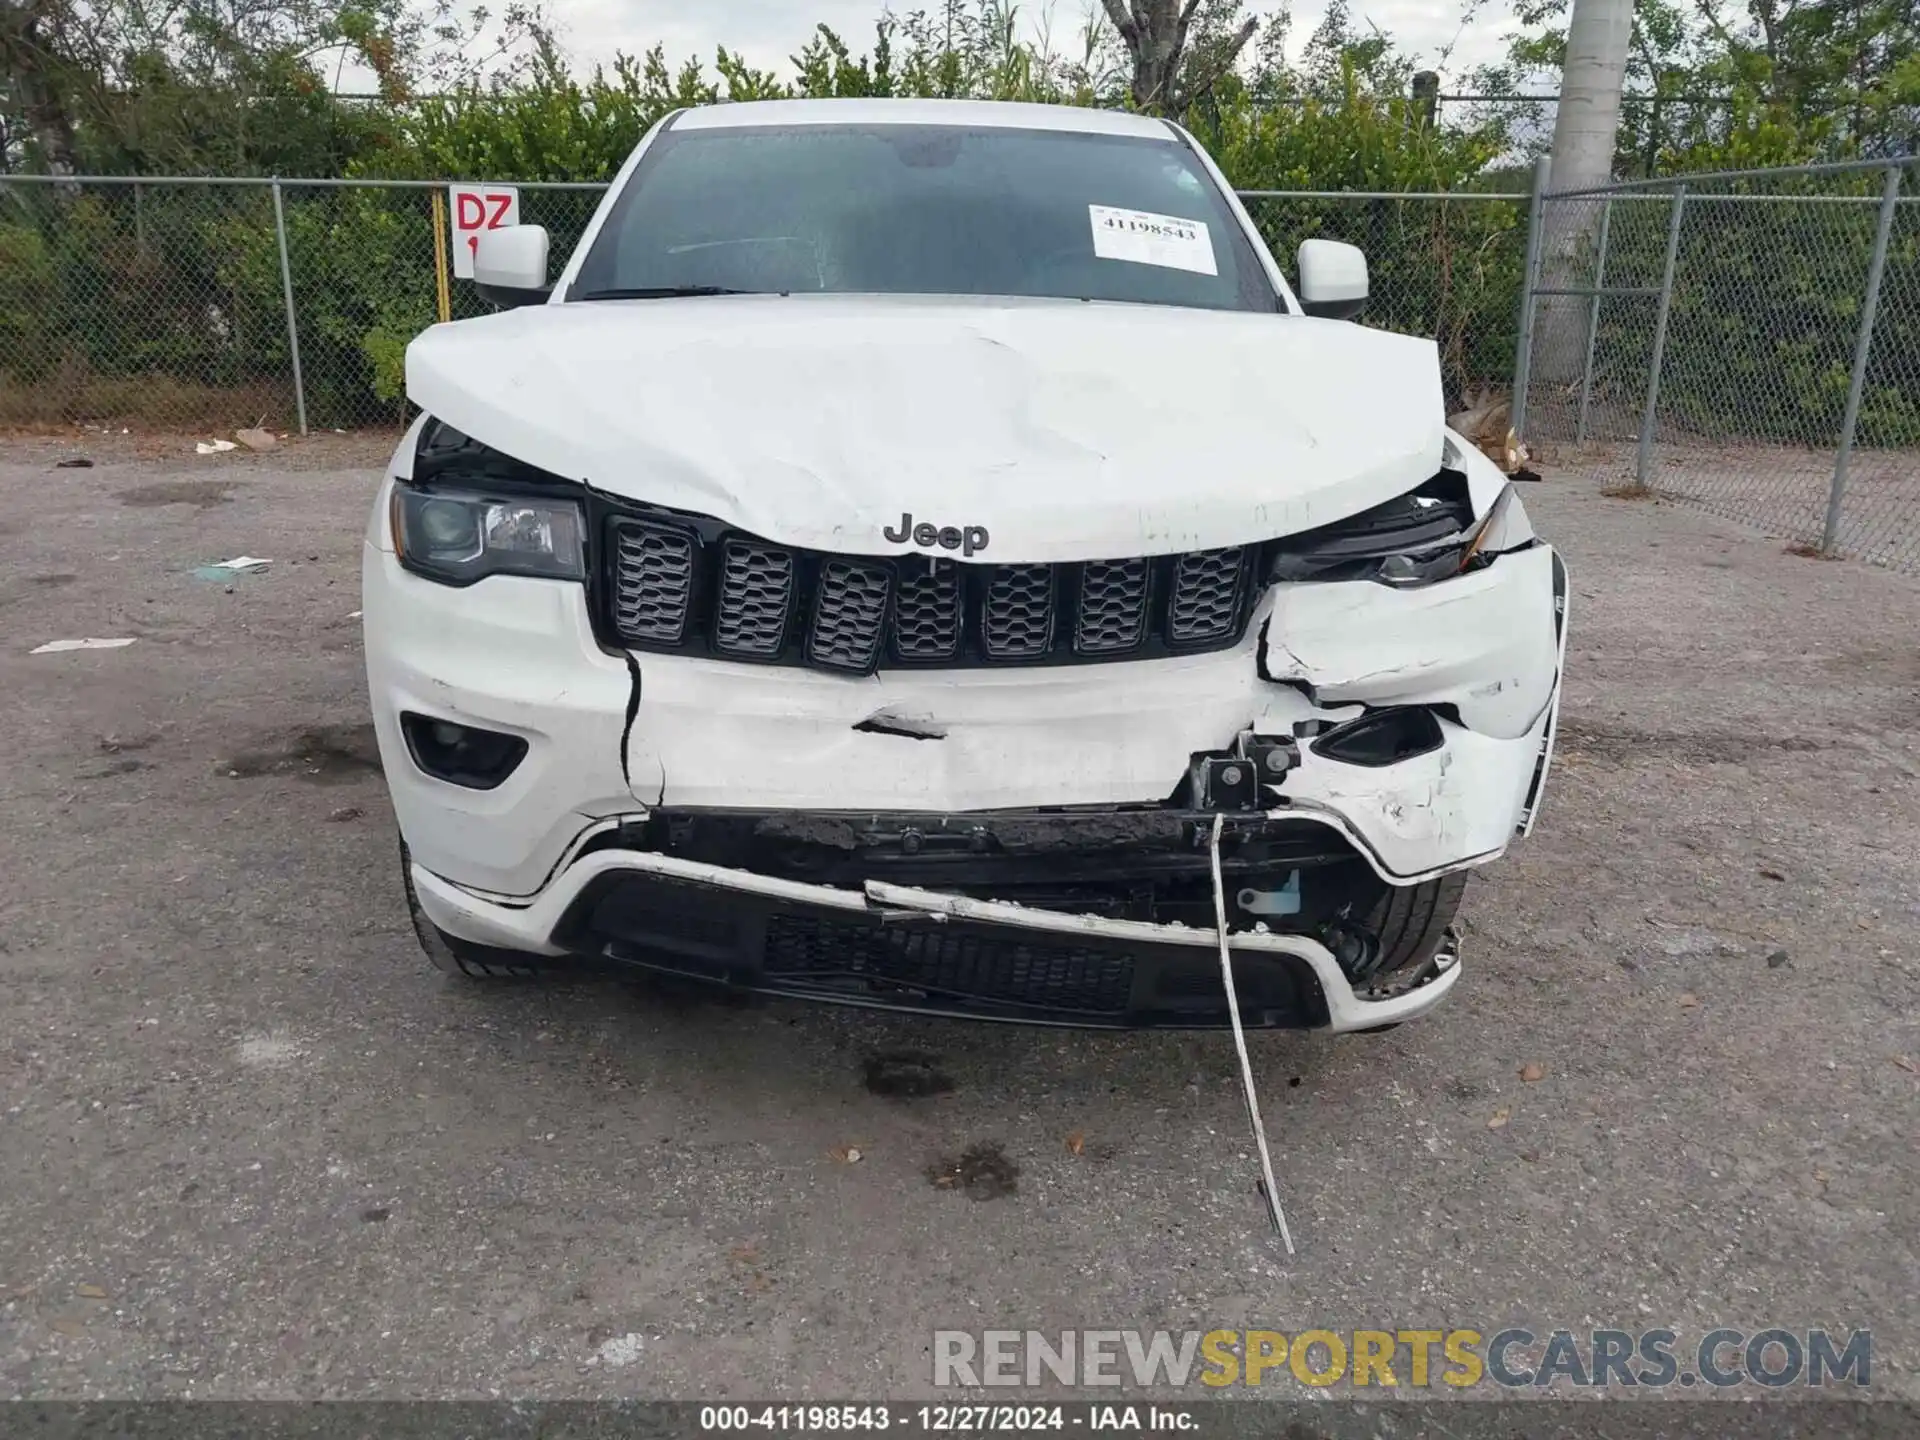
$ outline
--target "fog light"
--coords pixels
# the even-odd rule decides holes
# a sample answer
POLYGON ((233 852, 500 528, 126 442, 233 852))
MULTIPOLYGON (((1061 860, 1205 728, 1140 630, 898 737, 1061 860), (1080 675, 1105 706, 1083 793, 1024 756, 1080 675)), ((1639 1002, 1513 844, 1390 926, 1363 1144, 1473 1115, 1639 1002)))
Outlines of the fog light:
POLYGON ((1326 731, 1311 741, 1311 749, 1321 756, 1348 764, 1373 768, 1383 767, 1439 749, 1445 741, 1438 721, 1428 709, 1413 707, 1396 707, 1377 710, 1326 731))
POLYGON ((448 783, 477 790, 495 789, 515 770, 529 749, 524 738, 404 711, 399 718, 412 760, 423 773, 448 783))

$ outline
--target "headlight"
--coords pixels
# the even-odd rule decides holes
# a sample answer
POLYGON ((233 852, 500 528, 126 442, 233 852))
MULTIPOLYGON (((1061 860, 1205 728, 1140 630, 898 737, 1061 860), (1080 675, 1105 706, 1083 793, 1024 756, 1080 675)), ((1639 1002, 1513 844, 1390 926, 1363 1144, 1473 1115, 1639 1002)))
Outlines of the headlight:
POLYGON ((1465 476, 1445 470, 1413 491, 1352 517, 1276 541, 1269 582, 1336 581, 1372 581, 1400 588, 1437 583, 1489 564, 1495 556, 1534 543, 1531 526, 1509 483, 1482 515, 1475 517, 1465 476))
POLYGON ((575 502, 438 487, 424 489, 396 480, 392 489, 391 528, 396 551, 406 568, 444 583, 464 585, 496 573, 574 580, 585 579, 581 508, 575 502))

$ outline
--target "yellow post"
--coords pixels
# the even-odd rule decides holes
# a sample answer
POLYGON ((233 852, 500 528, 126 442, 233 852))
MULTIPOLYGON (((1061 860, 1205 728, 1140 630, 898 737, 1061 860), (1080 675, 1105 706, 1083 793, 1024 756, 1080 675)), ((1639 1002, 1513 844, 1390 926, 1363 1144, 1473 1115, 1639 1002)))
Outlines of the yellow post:
POLYGON ((445 323, 451 320, 446 223, 446 201, 443 193, 436 188, 431 193, 433 220, 437 298, 439 321, 445 323))

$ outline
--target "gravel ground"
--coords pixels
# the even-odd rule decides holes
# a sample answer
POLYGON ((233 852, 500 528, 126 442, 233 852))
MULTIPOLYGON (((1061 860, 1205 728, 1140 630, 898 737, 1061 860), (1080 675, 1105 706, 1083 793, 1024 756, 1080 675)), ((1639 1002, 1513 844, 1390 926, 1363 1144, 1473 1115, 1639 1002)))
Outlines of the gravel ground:
POLYGON ((1556 471, 1524 498, 1570 559, 1576 597, 1563 744, 1539 833, 1468 891, 1467 975, 1440 1014, 1380 1037, 1255 1036, 1253 1051, 1300 1256, 1287 1263, 1262 1229, 1229 1040, 1222 1036, 1100 1036, 903 1019, 778 1003, 737 1005, 619 980, 494 989, 445 981, 420 957, 404 916, 392 824, 367 727, 358 635, 357 552, 380 447, 337 436, 257 458, 99 448, 94 469, 54 469, 72 445, 48 439, 0 447, 0 877, 0 1395, 901 1397, 928 1394, 935 1327, 1629 1327, 1874 1327, 1876 1393, 1920 1400, 1915 1314, 1920 945, 1920 582, 1866 566, 1801 559, 1710 514, 1600 496, 1598 476, 1556 471), (928 1052, 951 1089, 915 1100, 870 1093, 865 1060, 904 1048, 928 1052), (944 1161, 983 1143, 1002 1147, 1006 1182, 967 1191, 929 1183, 944 1161), (227 587, 188 572, 244 551, 274 564, 227 587), (122 650, 30 656, 47 639, 137 636, 122 650))

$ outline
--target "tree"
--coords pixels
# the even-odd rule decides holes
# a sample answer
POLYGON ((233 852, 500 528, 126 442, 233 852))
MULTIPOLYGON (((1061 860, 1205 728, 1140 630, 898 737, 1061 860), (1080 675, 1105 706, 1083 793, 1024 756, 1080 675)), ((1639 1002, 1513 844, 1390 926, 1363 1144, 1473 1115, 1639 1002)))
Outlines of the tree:
POLYGON ((1199 96, 1207 92, 1234 64, 1260 26, 1256 16, 1241 17, 1242 0, 1103 0, 1104 7, 1131 59, 1131 98, 1136 109, 1181 118, 1199 96))
POLYGON ((49 174, 71 176, 77 171, 75 129, 65 89, 64 64, 56 43, 59 15, 49 0, 0 0, 0 77, 4 78, 7 108, 20 114, 49 174))

